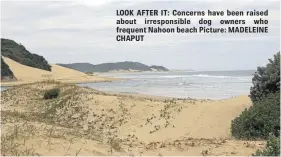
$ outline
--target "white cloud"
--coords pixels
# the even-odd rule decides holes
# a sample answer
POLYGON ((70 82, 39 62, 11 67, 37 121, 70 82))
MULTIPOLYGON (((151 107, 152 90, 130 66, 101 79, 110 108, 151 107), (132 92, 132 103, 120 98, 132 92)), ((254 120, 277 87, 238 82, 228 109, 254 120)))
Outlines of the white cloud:
POLYGON ((87 0, 78 0, 80 1, 75 1, 70 4, 73 5, 84 5, 94 7, 100 7, 107 4, 112 2, 113 1, 115 0, 89 0, 91 1, 87 0))

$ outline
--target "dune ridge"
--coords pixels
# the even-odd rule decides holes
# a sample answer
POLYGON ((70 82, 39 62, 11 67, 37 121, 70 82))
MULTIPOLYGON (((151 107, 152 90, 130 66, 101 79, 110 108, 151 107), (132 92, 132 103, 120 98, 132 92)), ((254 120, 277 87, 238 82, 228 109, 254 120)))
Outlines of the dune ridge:
POLYGON ((6 86, 18 85, 19 84, 28 83, 45 80, 56 80, 61 82, 70 83, 94 82, 109 81, 115 80, 118 78, 110 78, 98 76, 94 76, 88 75, 82 72, 60 66, 55 64, 51 64, 52 68, 51 66, 52 71, 48 71, 23 65, 9 58, 5 57, 3 57, 3 58, 5 62, 10 68, 14 75, 17 79, 17 81, 2 82, 1 85, 6 86))

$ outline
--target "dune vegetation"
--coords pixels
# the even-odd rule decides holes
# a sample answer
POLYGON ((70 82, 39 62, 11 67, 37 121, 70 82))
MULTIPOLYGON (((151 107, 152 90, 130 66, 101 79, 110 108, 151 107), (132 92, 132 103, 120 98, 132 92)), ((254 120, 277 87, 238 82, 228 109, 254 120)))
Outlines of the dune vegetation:
POLYGON ((51 71, 51 67, 48 63, 45 58, 39 55, 29 52, 23 45, 19 44, 12 40, 8 39, 3 39, 2 37, 1 42, 1 55, 9 58, 21 64, 32 67, 44 70, 51 71))
POLYGON ((15 78, 14 74, 13 73, 9 67, 4 61, 2 57, 1 58, 1 80, 3 81, 10 80, 14 80, 15 78))
POLYGON ((231 138, 230 131, 231 120, 240 114, 243 110, 251 105, 248 97, 244 96, 226 100, 213 101, 209 100, 183 99, 172 99, 140 95, 121 94, 107 93, 84 87, 51 81, 46 81, 42 82, 19 85, 1 92, 1 119, 2 117, 1 151, 3 155, 154 155, 158 156, 167 155, 249 155, 255 152, 259 149, 263 149, 266 144, 262 141, 238 140, 231 138), (55 96, 50 99, 43 96, 50 91, 53 93, 60 92, 55 96))
POLYGON ((261 139, 268 139, 266 149, 262 151, 260 150, 254 155, 269 156, 275 156, 280 155, 280 98, 280 52, 276 53, 273 58, 274 59, 269 59, 269 63, 264 67, 258 67, 256 72, 253 78, 253 86, 250 90, 250 97, 253 102, 253 104, 250 108, 243 111, 240 116, 236 118, 232 121, 231 128, 232 135, 238 139, 248 139, 252 140, 261 139))

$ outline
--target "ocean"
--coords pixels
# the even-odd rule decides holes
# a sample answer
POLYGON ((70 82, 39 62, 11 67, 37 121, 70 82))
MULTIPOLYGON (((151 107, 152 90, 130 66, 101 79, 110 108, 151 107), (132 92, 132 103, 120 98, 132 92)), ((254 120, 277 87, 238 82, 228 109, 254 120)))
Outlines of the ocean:
MULTIPOLYGON (((122 78, 124 79, 120 80, 111 82, 89 83, 76 84, 80 86, 85 86, 96 89, 102 91, 116 92, 129 93, 136 93, 150 95, 171 97, 180 98, 187 98, 210 99, 216 100, 221 99, 227 99, 235 96, 244 95, 248 95, 250 91, 250 87, 252 86, 252 78, 255 71, 253 70, 247 70, 243 71, 188 71, 154 72, 132 73, 102 73, 99 75, 105 76, 122 78)), ((9 87, 1 87, 1 91, 2 91, 9 87)))
POLYGON ((179 98, 188 98, 211 99, 227 99, 235 96, 244 95, 248 95, 250 91, 250 87, 252 86, 252 78, 255 71, 253 70, 246 70, 244 71, 185 71, 163 72, 155 72, 133 73, 105 73, 99 75, 105 76, 109 76, 113 77, 124 78, 124 80, 120 80, 111 82, 91 83, 87 83, 79 84, 79 86, 86 86, 97 89, 97 90, 115 92, 136 93, 149 95, 162 96, 172 97, 179 98))

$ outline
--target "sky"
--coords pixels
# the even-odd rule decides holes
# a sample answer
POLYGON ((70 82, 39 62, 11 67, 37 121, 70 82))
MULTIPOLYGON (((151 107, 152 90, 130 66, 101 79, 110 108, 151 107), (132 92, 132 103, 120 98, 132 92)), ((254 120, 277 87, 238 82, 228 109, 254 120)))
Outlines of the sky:
MULTIPOLYGON (((239 0, 223 0, 171 1, 167 0, 163 1, 133 0, 135 1, 101 0, 59 1, 1 1, 1 37, 11 39, 25 46, 31 53, 35 53, 43 56, 47 59, 49 63, 73 63, 86 62, 94 64, 109 62, 132 61, 140 62, 149 65, 162 65, 170 69, 218 70, 241 70, 256 69, 257 66, 264 66, 273 55, 280 50, 280 2, 273 0, 239 0), (269 20, 269 34, 145 34, 144 42, 120 42, 116 41, 116 20, 122 18, 115 15, 117 9, 163 9, 184 11, 197 10, 207 11, 207 9, 217 11, 236 10, 248 11, 249 10, 269 10, 269 16, 261 18, 269 20)), ((220 19, 245 19, 248 26, 253 26, 253 20, 261 17, 225 17, 203 17, 205 19, 212 20, 213 25, 210 27, 223 27, 218 24, 220 19)), ((126 17, 126 19, 137 19, 138 25, 122 25, 119 27, 143 27, 144 17, 126 17)), ((192 26, 198 26, 198 21, 201 17, 186 17, 192 21, 192 26)), ((163 19, 163 17, 146 17, 152 19, 163 19)), ((170 16, 165 19, 175 19, 179 17, 170 16)))

